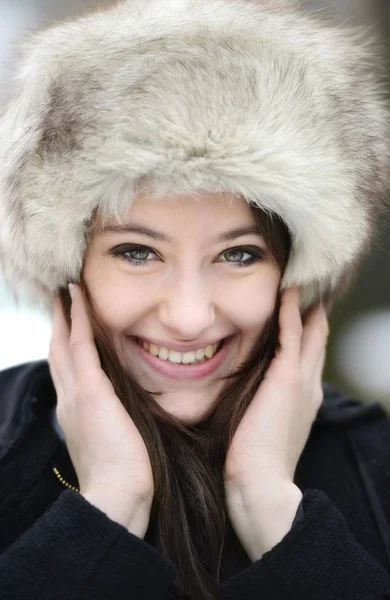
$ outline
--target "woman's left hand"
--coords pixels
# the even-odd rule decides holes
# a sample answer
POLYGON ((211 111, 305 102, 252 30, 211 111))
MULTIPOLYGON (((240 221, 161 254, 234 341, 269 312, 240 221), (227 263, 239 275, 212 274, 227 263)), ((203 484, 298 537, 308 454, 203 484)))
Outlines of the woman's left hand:
POLYGON ((250 499, 259 498, 259 494, 269 492, 274 481, 275 486, 292 483, 297 464, 308 438, 313 421, 323 400, 322 379, 329 330, 326 312, 321 304, 312 309, 303 324, 299 307, 299 289, 294 287, 285 290, 282 294, 279 317, 280 331, 279 337, 281 348, 272 361, 259 388, 248 407, 235 432, 227 454, 224 471, 225 488, 227 498, 237 495, 250 499))

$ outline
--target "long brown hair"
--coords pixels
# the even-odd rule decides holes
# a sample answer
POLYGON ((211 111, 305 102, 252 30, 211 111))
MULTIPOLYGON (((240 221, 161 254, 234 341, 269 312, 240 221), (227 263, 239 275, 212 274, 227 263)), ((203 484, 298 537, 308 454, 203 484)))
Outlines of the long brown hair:
MULTIPOLYGON (((218 596, 222 552, 229 522, 224 499, 224 486, 223 469, 228 447, 239 423, 261 382, 265 372, 278 347, 278 319, 280 300, 279 292, 274 312, 256 341, 247 360, 236 371, 223 377, 225 385, 214 401, 206 419, 195 425, 188 425, 163 410, 149 391, 145 390, 126 370, 108 332, 96 313, 82 274, 80 284, 89 313, 102 368, 111 381, 118 397, 139 430, 148 450, 153 472, 155 493, 151 511, 149 527, 153 527, 156 548, 175 565, 177 572, 174 589, 176 595, 193 600, 215 600, 218 596)), ((290 251, 290 237, 286 227, 279 217, 265 213, 253 205, 249 206, 268 247, 269 253, 283 275, 290 251)), ((66 317, 70 323, 70 300, 67 288, 60 293, 66 317)))

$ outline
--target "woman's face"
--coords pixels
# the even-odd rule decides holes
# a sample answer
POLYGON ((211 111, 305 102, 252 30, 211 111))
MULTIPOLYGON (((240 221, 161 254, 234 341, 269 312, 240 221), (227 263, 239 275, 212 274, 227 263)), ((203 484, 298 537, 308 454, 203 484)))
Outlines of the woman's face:
MULTIPOLYGON (((188 424, 198 423, 206 417, 212 402, 224 384, 215 379, 235 370, 246 358, 274 309, 280 278, 279 270, 268 254, 264 239, 256 230, 256 223, 250 208, 243 198, 229 194, 203 193, 198 198, 183 196, 168 196, 154 201, 139 195, 125 216, 128 230, 96 232, 92 238, 85 257, 84 277, 97 313, 112 335, 115 345, 123 354, 128 370, 142 386, 152 392, 162 391, 156 399, 163 409, 188 424), (217 343, 224 340, 222 347, 211 359, 217 343), (139 345, 139 341, 151 344, 144 349, 139 345), (239 229, 253 230, 245 233, 234 231, 239 229), (203 361, 194 366, 193 361, 198 359, 203 361)), ((112 219, 110 226, 118 225, 112 219)))

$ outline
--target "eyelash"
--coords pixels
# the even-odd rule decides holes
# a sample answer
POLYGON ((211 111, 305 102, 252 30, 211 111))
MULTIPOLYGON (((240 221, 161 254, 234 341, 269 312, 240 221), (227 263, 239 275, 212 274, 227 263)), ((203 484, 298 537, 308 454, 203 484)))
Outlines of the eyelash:
MULTIPOLYGON (((240 251, 250 255, 252 257, 244 261, 233 262, 227 261, 221 261, 233 265, 238 268, 248 267, 264 258, 266 253, 258 247, 253 247, 238 246, 226 250, 221 254, 226 254, 227 252, 240 251)), ((146 259, 142 260, 136 259, 129 259, 125 258, 125 255, 135 250, 142 251, 148 250, 154 254, 156 254, 153 249, 147 246, 136 244, 129 244, 124 247, 114 248, 109 252, 116 258, 120 258, 134 266, 144 266, 149 261, 146 259)))

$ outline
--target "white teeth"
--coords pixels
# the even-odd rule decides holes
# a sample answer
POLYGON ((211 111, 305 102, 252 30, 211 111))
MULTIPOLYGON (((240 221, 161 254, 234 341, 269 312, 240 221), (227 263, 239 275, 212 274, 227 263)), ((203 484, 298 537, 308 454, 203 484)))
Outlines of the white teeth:
POLYGON ((149 352, 154 356, 158 356, 158 347, 154 344, 152 342, 149 346, 149 352))
POLYGON ((180 364, 182 359, 182 354, 179 352, 170 350, 168 356, 168 360, 176 364, 180 364))
POLYGON ((196 352, 192 351, 191 352, 183 353, 182 360, 180 361, 184 364, 188 364, 196 361, 196 352))
POLYGON ((208 345, 205 349, 205 355, 207 358, 211 358, 213 356, 214 352, 214 350, 213 345, 208 345))
POLYGON ((202 360, 204 358, 205 354, 205 350, 206 349, 202 348, 195 351, 195 359, 198 360, 202 360))
POLYGON ((168 360, 169 354, 169 353, 168 349, 164 348, 159 348, 158 354, 159 358, 164 360, 168 360))
POLYGON ((220 344, 217 342, 212 345, 208 345, 206 348, 202 348, 195 351, 185 352, 185 353, 169 350, 164 347, 159 347, 152 343, 150 344, 145 341, 138 340, 139 342, 144 349, 155 357, 177 364, 190 364, 195 363, 199 364, 212 357, 216 352, 220 344))

